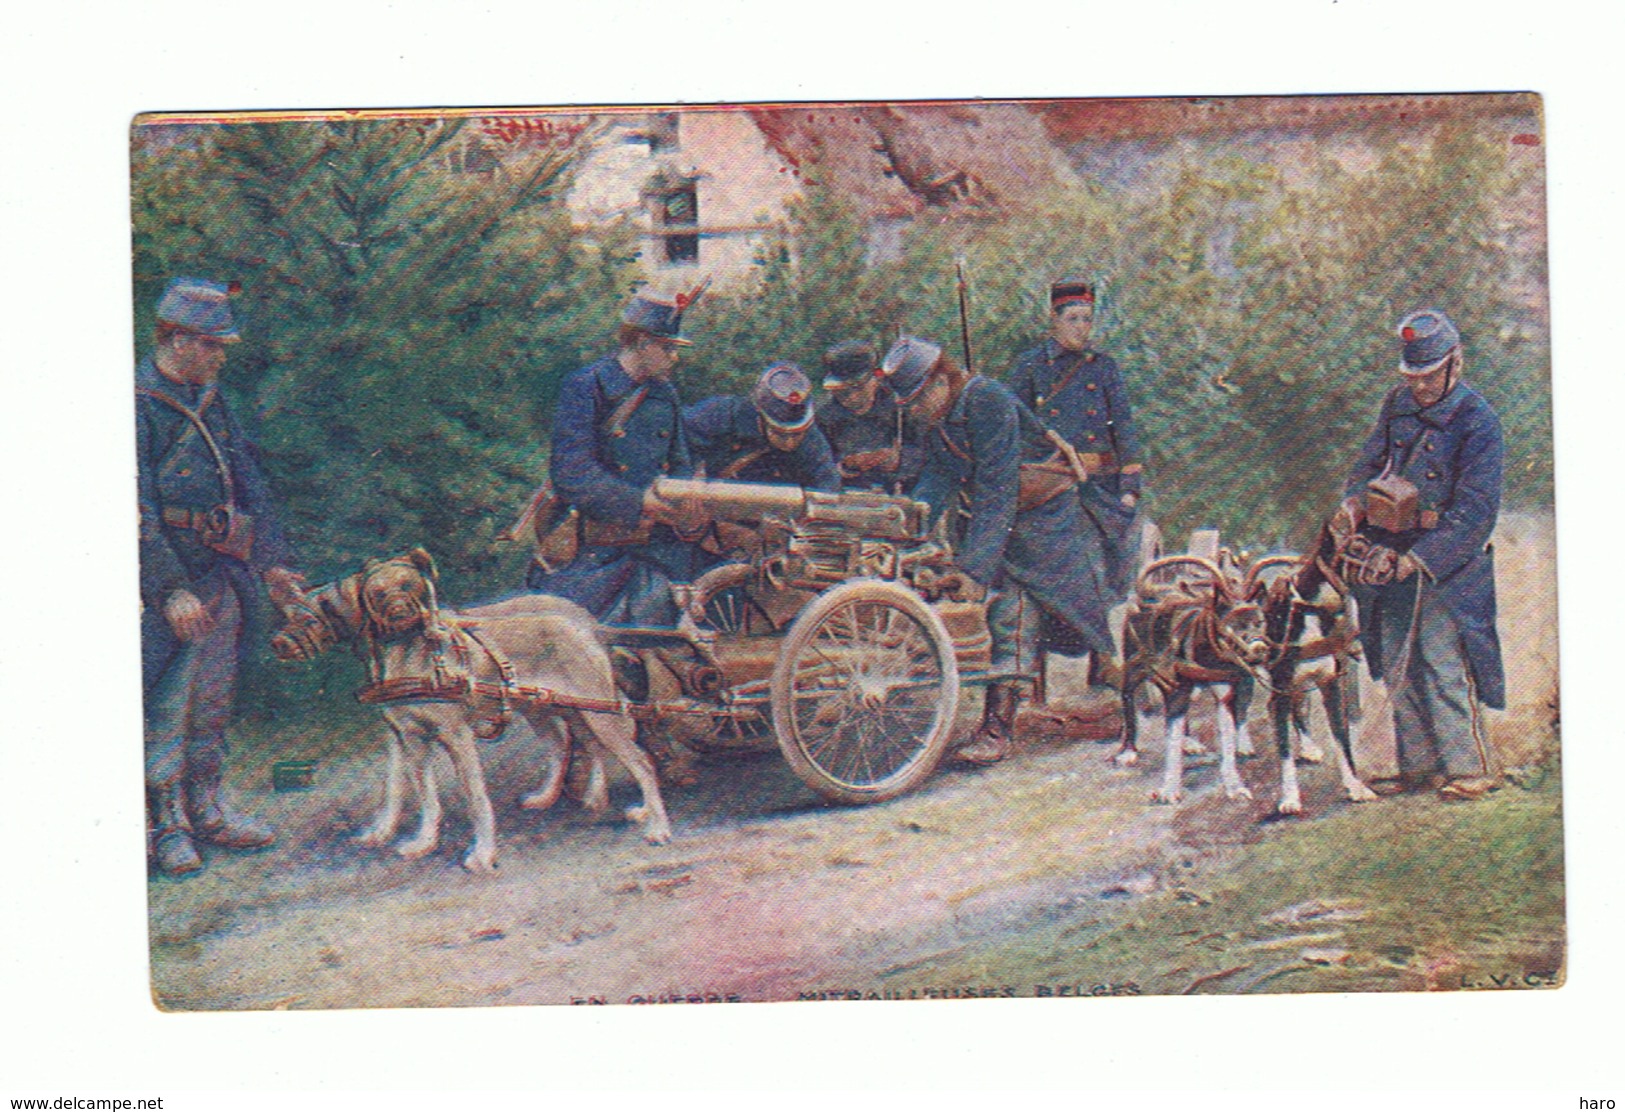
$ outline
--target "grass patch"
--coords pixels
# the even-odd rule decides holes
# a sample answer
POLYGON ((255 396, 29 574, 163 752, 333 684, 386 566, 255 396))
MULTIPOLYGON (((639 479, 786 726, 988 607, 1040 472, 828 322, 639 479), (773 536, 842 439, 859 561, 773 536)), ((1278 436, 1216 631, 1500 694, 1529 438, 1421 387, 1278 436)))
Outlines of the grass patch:
POLYGON ((1217 854, 1178 847, 1161 870, 1156 891, 1142 898, 1107 898, 1074 910, 1037 932, 886 979, 888 990, 959 984, 1010 984, 1024 995, 1046 995, 1037 986, 1069 986, 1068 995, 1133 991, 1155 994, 1265 992, 1477 989, 1556 986, 1564 976, 1564 917, 1561 803, 1555 776, 1531 792, 1511 787, 1474 805, 1449 805, 1424 796, 1345 808, 1319 821, 1269 823, 1261 840, 1217 854))

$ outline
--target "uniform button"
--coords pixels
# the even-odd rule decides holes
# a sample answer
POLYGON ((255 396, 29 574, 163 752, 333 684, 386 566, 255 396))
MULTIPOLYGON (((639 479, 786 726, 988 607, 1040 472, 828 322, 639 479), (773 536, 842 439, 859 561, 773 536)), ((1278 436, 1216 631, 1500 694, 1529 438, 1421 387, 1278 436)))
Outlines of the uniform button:
POLYGON ((1094 441, 1098 438, 1095 434, 1091 433, 1086 436, 1089 441, 1094 441))
POLYGON ((623 463, 618 466, 618 470, 623 473, 629 470, 629 465, 623 463))
POLYGON ((1430 480, 1436 480, 1438 477, 1437 473, 1430 470, 1427 474, 1427 478, 1430 480))
POLYGON ((1049 415, 1053 417, 1059 416, 1059 410, 1053 408, 1049 410, 1049 415))
POLYGON ((1434 451, 1434 446, 1431 441, 1424 442, 1424 450, 1429 451, 1434 451))
POLYGON ((618 428, 612 431, 612 436, 617 439, 623 438, 628 434, 624 428, 618 428))
POLYGON ((669 462, 663 462, 661 465, 661 471, 664 473, 669 473, 670 469, 670 465, 669 462))
POLYGON ((1093 417, 1098 415, 1098 410, 1091 408, 1086 411, 1087 416, 1093 417))
POLYGON ((189 477, 191 473, 191 468, 181 468, 178 472, 179 477, 189 477))
POLYGON ((1035 404, 1041 406, 1045 403, 1046 399, 1044 396, 1037 396, 1035 399, 1035 404))
POLYGON ((1094 391, 1097 389, 1097 385, 1093 383, 1086 384, 1085 389, 1089 391, 1094 391))

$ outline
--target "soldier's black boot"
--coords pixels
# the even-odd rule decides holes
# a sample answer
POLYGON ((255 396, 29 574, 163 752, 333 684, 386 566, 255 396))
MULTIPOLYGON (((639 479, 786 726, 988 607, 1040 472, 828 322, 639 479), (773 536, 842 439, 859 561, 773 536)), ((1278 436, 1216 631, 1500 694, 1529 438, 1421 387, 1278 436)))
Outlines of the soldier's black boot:
POLYGON ((1019 694, 1018 686, 1011 683, 998 683, 989 686, 986 693, 982 722, 968 743, 954 754, 955 761, 984 768, 1010 757, 1013 750, 1014 730, 1019 694))
POLYGON ((147 787, 149 854, 159 871, 165 875, 177 877, 193 874, 203 869, 203 863, 184 821, 178 784, 165 787, 147 787))
POLYGON ((223 753, 213 750, 188 757, 186 793, 187 807, 193 836, 207 843, 229 849, 257 849, 272 845, 276 834, 269 826, 251 817, 232 812, 224 802, 222 789, 223 753))

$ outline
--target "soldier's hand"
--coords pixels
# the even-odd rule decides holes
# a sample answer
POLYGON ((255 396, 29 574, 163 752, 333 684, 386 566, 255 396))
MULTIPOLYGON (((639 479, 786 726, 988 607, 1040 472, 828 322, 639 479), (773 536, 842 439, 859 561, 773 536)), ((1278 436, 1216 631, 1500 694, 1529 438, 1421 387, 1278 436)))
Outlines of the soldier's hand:
POLYGON ((1401 559, 1396 551, 1386 546, 1373 544, 1369 546, 1364 561, 1364 567, 1356 574, 1356 583, 1367 586, 1384 586, 1394 581, 1401 559))
POLYGON ((1137 494, 1130 492, 1126 492, 1121 495, 1120 502, 1125 508, 1132 509, 1136 507, 1138 500, 1137 494))
POLYGON ((693 499, 681 499, 676 504, 676 512, 671 526, 681 537, 688 538, 697 537, 711 521, 710 515, 701 503, 693 499))
POLYGON ((175 591, 169 596, 164 605, 164 616, 176 636, 184 643, 190 643, 207 634, 215 625, 208 611, 195 594, 183 588, 175 591))
POLYGON ((954 570, 945 573, 937 581, 937 585, 945 596, 955 601, 971 603, 980 603, 985 601, 988 593, 986 589, 969 575, 961 571, 954 570))
POLYGON ((302 599, 304 594, 305 582, 304 576, 289 569, 279 566, 268 569, 262 576, 272 603, 280 609, 286 609, 289 605, 302 599))
POLYGON ((1345 497, 1342 501, 1342 506, 1337 507, 1337 512, 1349 525, 1349 532, 1351 533, 1365 523, 1365 502, 1357 497, 1345 497))
POLYGON ((1411 554, 1407 553, 1400 556, 1396 562, 1395 579, 1399 581, 1403 581, 1423 570, 1423 565, 1411 554))
POLYGON ((655 523, 672 525, 679 513, 679 505, 674 501, 668 500, 658 495, 652 485, 643 494, 641 510, 644 519, 655 523))

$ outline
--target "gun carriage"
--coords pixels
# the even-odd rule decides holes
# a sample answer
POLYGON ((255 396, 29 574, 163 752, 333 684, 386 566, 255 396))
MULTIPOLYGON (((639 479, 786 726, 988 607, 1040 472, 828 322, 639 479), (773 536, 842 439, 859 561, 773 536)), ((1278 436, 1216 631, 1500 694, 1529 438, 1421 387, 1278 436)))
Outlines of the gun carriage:
POLYGON ((712 520, 723 561, 676 592, 681 617, 676 629, 605 627, 613 644, 647 653, 664 665, 682 692, 680 701, 650 704, 647 714, 668 720, 686 744, 703 752, 779 749, 798 777, 832 802, 861 803, 889 799, 909 791, 929 776, 950 746, 962 685, 986 681, 990 645, 982 604, 969 596, 974 585, 954 567, 950 545, 928 528, 928 507, 911 499, 875 493, 823 493, 791 486, 661 478, 655 488, 662 497, 699 504, 712 520))

